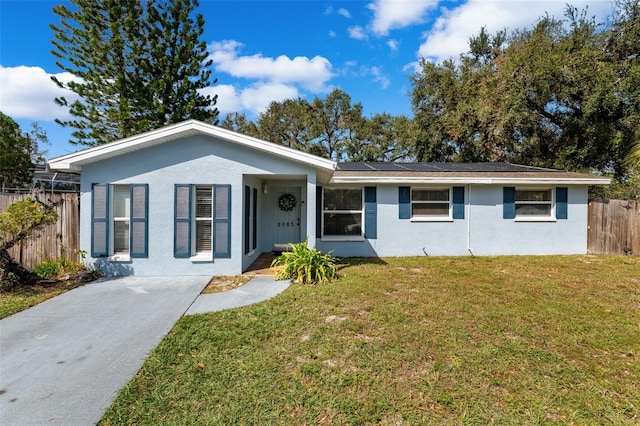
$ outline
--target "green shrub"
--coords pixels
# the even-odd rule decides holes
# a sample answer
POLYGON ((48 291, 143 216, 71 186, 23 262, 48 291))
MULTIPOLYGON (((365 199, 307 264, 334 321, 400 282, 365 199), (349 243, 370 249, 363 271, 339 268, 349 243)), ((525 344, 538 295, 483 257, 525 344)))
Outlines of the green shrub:
POLYGON ((40 263, 34 267, 34 272, 38 275, 46 279, 56 279, 63 275, 73 275, 87 268, 82 264, 77 262, 69 261, 65 256, 57 259, 49 259, 40 263))
POLYGON ((312 249, 307 246, 308 241, 295 244, 291 244, 292 250, 288 252, 284 252, 272 262, 272 267, 279 267, 276 273, 276 279, 291 279, 295 282, 303 284, 311 284, 327 282, 333 280, 337 274, 337 268, 336 259, 329 253, 325 254, 316 249, 312 249))

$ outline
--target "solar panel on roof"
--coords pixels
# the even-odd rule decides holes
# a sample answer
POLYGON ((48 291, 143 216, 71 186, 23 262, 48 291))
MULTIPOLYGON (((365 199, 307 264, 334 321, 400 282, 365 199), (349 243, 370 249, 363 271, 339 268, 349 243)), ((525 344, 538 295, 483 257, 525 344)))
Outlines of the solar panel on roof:
POLYGON ((399 163, 367 163, 368 165, 372 167, 377 171, 406 171, 406 169, 400 166, 399 163))
POLYGON ((370 171, 374 170, 365 164, 366 163, 360 162, 345 162, 341 163, 337 163, 337 170, 346 171, 370 171))
POLYGON ((520 165, 503 162, 455 163, 449 162, 409 163, 359 162, 345 162, 337 164, 337 170, 346 171, 368 171, 391 172, 447 172, 451 173, 460 172, 490 173, 519 172, 562 172, 562 170, 547 169, 530 166, 520 165))

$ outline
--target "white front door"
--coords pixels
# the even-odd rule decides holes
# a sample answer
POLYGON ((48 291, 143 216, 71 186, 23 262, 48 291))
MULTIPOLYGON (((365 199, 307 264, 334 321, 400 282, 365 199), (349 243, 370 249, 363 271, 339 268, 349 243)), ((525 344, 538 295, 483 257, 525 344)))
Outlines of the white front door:
POLYGON ((301 187, 272 187, 269 192, 269 206, 275 213, 272 217, 275 219, 271 225, 273 238, 272 244, 276 244, 297 243, 301 241, 301 205, 300 201, 301 187))

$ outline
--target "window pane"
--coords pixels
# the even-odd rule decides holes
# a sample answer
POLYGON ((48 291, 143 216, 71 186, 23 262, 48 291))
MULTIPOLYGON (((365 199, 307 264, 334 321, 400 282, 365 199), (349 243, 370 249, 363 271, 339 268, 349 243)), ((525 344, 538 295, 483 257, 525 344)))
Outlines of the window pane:
POLYGON ((358 189, 324 189, 323 203, 324 210, 362 210, 362 190, 358 189))
POLYGON ((227 253, 228 251, 229 237, 228 232, 229 228, 227 223, 217 222, 215 226, 216 235, 215 244, 215 253, 227 253))
POLYGON ((176 218, 189 218, 190 206, 189 207, 190 197, 190 193, 191 189, 190 186, 181 186, 177 186, 175 191, 176 195, 176 218))
POLYGON ((323 235, 327 236, 332 235, 336 236, 345 235, 362 235, 362 213, 324 213, 324 230, 323 235))
POLYGON ((229 187, 225 185, 215 186, 216 190, 216 205, 215 216, 216 220, 221 219, 229 219, 229 187))
POLYGON ((516 201, 551 201, 552 196, 551 195, 551 190, 516 190, 516 201))
POLYGON ((412 203, 412 216, 449 216, 449 203, 412 203))
POLYGON ((114 217, 128 218, 130 214, 130 206, 129 202, 130 198, 130 187, 127 185, 115 185, 114 188, 113 199, 114 197, 114 217))
POLYGON ((209 220, 196 220, 196 252, 200 253, 205 252, 211 252, 212 248, 212 222, 209 220))
POLYGON ((449 192, 448 188, 443 190, 412 190, 412 201, 449 201, 449 192))
POLYGON ((516 205, 516 216, 551 216, 551 204, 530 204, 520 203, 516 205))
POLYGON ((114 221, 114 253, 129 253, 129 220, 124 220, 122 221, 114 221))
POLYGON ((196 218, 212 218, 212 187, 196 187, 196 218))

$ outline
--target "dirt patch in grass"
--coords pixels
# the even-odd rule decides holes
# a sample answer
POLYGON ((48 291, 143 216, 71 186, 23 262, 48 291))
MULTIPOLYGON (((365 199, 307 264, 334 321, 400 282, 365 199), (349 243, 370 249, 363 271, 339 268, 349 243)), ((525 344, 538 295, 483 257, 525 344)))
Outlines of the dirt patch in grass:
POLYGON ((239 275, 241 276, 214 276, 209 282, 205 288, 202 292, 202 294, 209 294, 227 291, 236 288, 245 284, 252 278, 248 276, 239 275))

